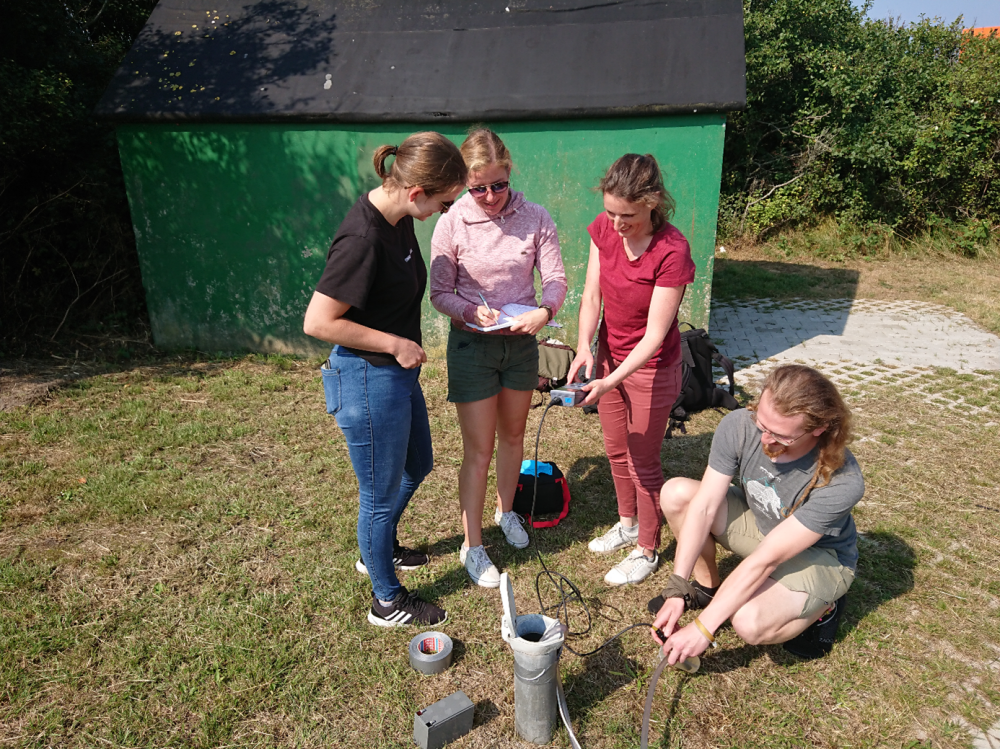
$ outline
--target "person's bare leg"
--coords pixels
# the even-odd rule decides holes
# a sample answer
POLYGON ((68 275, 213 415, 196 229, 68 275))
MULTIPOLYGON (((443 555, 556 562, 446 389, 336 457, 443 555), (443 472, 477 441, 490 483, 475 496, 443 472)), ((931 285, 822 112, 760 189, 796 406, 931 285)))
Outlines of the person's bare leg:
MULTIPOLYGON (((664 483, 660 495, 660 507, 675 538, 679 538, 690 503, 700 487, 700 481, 676 476, 664 483)), ((716 547, 714 539, 709 535, 702 548, 699 558, 694 567, 693 576, 698 583, 707 588, 715 588, 721 583, 716 560, 716 547)), ((725 528, 726 518, 717 517, 715 528, 725 528)), ((726 513, 726 506, 725 502, 719 512, 726 513)))
POLYGON ((463 460, 459 474, 459 496, 466 547, 482 546, 482 520, 489 467, 493 454, 497 423, 497 409, 498 395, 487 399, 466 403, 457 403, 456 408, 463 440, 463 460))
POLYGON ((533 391, 520 391, 503 388, 497 397, 496 414, 496 427, 497 443, 496 456, 497 502, 502 512, 509 512, 512 507, 523 458, 526 421, 532 398, 533 391))
POLYGON ((800 618, 800 614, 808 598, 807 593, 789 590, 773 579, 768 578, 744 606, 739 609, 731 618, 734 631, 749 644, 756 645, 773 644, 785 642, 799 635, 822 615, 822 611, 808 618, 800 618))

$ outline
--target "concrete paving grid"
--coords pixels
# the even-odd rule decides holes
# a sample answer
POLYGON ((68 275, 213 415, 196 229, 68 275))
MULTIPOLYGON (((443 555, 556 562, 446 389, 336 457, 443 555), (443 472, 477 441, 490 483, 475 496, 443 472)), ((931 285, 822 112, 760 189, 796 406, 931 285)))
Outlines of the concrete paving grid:
POLYGON ((752 302, 712 305, 709 334, 721 351, 735 363, 737 384, 755 392, 769 371, 780 363, 799 362, 819 369, 842 388, 855 388, 867 383, 906 384, 922 394, 929 403, 969 414, 987 412, 988 406, 968 402, 961 394, 939 392, 930 385, 940 367, 957 371, 969 379, 994 379, 1000 368, 1000 337, 982 330, 966 316, 947 307, 916 301, 885 302, 872 300, 775 301, 763 299, 752 302))

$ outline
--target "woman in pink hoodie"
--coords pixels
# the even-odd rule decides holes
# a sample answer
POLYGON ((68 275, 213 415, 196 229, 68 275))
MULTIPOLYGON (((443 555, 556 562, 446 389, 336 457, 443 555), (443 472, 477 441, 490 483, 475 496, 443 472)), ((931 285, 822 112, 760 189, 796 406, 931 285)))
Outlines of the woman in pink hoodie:
POLYGON ((482 522, 489 467, 496 443, 497 506, 494 517, 511 545, 523 549, 529 542, 520 517, 511 510, 523 455, 523 439, 532 393, 538 382, 538 350, 535 336, 557 313, 568 291, 555 224, 546 210, 510 188, 511 156, 500 138, 487 128, 471 132, 460 148, 468 170, 468 191, 437 223, 432 240, 430 283, 432 306, 452 319, 447 351, 450 402, 455 403, 463 439, 463 461, 458 479, 464 537, 460 558, 472 580, 482 587, 499 587, 501 577, 482 545, 482 522), (509 327, 484 332, 470 326, 488 328, 496 324, 500 308, 511 303, 534 308, 516 316, 509 327), (536 268, 543 284, 541 304, 536 300, 534 278, 536 268))

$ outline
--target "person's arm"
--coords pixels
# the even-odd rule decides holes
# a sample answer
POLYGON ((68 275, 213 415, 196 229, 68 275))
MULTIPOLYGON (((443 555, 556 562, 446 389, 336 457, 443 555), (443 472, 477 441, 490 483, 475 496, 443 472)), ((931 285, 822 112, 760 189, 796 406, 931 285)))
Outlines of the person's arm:
POLYGON ((590 382, 584 389, 590 392, 582 404, 587 405, 596 403, 603 394, 617 386, 629 376, 645 365, 662 344, 675 318, 686 286, 668 287, 657 286, 653 289, 648 313, 646 329, 644 335, 618 368, 607 377, 590 382))
POLYGON ((595 243, 591 240, 585 284, 580 305, 578 325, 578 338, 577 353, 567 374, 567 382, 573 383, 578 372, 583 367, 586 378, 592 376, 594 360, 590 348, 600 317, 602 302, 602 294, 600 286, 600 266, 599 251, 595 243))
POLYGON ((554 317, 561 307, 567 292, 567 281, 561 256, 557 230, 551 218, 543 208, 538 207, 540 224, 536 237, 536 244, 534 256, 534 266, 538 271, 542 286, 542 294, 539 309, 519 315, 510 329, 512 332, 533 335, 542 329, 550 319, 549 312, 541 307, 545 305, 551 308, 551 316, 554 317))
POLYGON ((420 345, 406 338, 377 330, 348 320, 343 317, 351 305, 341 302, 317 291, 313 295, 305 314, 303 329, 306 334, 332 344, 337 344, 366 351, 392 354, 401 366, 407 369, 415 368, 427 360, 426 355, 420 345))
POLYGON ((463 298, 456 293, 458 273, 458 252, 453 238, 452 221, 445 215, 439 219, 432 236, 431 247, 431 261, 429 277, 430 300, 433 307, 450 318, 467 323, 484 324, 477 309, 478 305, 463 298))
MULTIPOLYGON (((691 577, 696 562, 712 532, 722 532, 722 528, 714 527, 721 507, 725 503, 732 476, 725 475, 708 466, 705 471, 697 492, 689 504, 683 525, 678 534, 672 572, 687 581, 691 577)), ((653 626, 669 637, 684 611, 684 598, 668 598, 654 620, 653 626)))
MULTIPOLYGON (((757 548, 738 565, 722 584, 709 605, 698 617, 699 622, 712 634, 728 619, 746 604, 779 564, 788 560, 815 544, 823 536, 806 528, 793 516, 785 519, 766 536, 757 548)), ((671 665, 693 655, 700 655, 710 645, 709 640, 693 622, 669 636, 664 647, 664 652, 671 665)))

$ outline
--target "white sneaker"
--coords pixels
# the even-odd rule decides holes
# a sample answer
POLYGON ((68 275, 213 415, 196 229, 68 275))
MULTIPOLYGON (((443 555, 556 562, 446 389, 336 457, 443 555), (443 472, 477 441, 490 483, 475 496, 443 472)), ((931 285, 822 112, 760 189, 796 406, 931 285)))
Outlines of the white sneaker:
POLYGON ((612 586, 617 586, 642 581, 657 569, 659 558, 655 551, 652 559, 647 558, 641 549, 634 549, 624 560, 610 570, 605 577, 605 582, 612 586))
POLYGON ((514 547, 520 549, 527 547, 529 544, 529 538, 527 533, 523 526, 523 520, 521 516, 515 512, 511 511, 502 513, 500 509, 496 508, 494 517, 495 521, 502 529, 508 543, 514 547))
POLYGON ((620 521, 606 533, 590 541, 588 547, 594 553, 610 553, 623 548, 636 545, 638 538, 638 524, 632 527, 632 532, 622 526, 620 521))
POLYGON ((500 584, 500 574, 491 561, 482 545, 470 548, 463 545, 460 552, 460 560, 465 567, 471 579, 479 586, 489 588, 498 588, 500 584))

